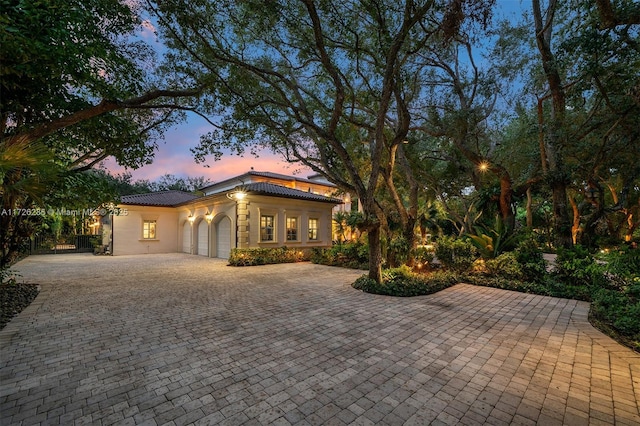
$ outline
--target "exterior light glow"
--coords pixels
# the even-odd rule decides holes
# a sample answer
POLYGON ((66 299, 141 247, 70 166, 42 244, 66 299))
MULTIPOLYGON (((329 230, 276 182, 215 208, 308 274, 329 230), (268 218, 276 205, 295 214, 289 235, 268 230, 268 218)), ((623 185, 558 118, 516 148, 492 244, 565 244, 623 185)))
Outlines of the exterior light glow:
POLYGON ((247 194, 244 190, 240 189, 237 189, 234 191, 226 194, 226 197, 231 200, 241 201, 242 200, 246 198, 247 194))
POLYGON ((485 161, 483 161, 479 164, 478 168, 481 170, 479 171, 487 171, 489 167, 489 163, 485 161))
POLYGON ((212 222, 214 216, 212 212, 207 212, 207 214, 205 216, 206 221, 209 223, 211 223, 211 220, 212 222))
POLYGON ((191 214, 187 217, 188 221, 192 224, 193 224, 196 218, 196 217, 191 214))

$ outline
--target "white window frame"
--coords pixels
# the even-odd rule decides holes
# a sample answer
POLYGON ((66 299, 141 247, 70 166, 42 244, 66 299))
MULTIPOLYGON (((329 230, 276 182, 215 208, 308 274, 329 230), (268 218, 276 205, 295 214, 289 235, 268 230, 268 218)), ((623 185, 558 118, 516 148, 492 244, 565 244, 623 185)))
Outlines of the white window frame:
POLYGON ((143 219, 142 228, 142 240, 157 240, 157 219, 143 219), (150 226, 147 229, 147 225, 153 225, 152 227, 150 226), (150 235, 151 231, 153 234, 152 236, 150 235))
POLYGON ((276 222, 277 216, 274 214, 260 213, 259 240, 260 242, 273 243, 277 241, 276 236, 276 222), (263 239, 263 229, 265 229, 269 226, 266 223, 263 227, 263 218, 271 218, 271 239, 263 239))
POLYGON ((309 241, 319 241, 320 219, 316 217, 310 217, 308 220, 308 227, 307 236, 309 241), (313 229, 311 226, 311 222, 315 220, 315 226, 313 229), (316 232, 315 233, 315 237, 312 238, 312 231, 316 232))
POLYGON ((285 218, 285 241, 288 242, 299 242, 300 240, 300 217, 291 215, 291 216, 287 215, 285 218), (289 223, 290 219, 295 221, 295 237, 294 239, 290 239, 289 230, 290 230, 289 223))

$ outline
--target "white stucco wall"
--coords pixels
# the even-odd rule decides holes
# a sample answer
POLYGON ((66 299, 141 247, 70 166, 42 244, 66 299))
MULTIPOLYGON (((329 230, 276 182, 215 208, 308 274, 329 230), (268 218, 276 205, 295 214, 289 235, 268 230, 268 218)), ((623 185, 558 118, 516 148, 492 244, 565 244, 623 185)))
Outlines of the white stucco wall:
POLYGON ((249 236, 248 247, 275 247, 282 246, 303 248, 307 247, 328 246, 332 244, 331 234, 333 205, 327 203, 309 202, 300 200, 260 196, 252 196, 248 204, 249 218, 249 236), (260 242, 260 215, 274 215, 276 225, 274 242, 260 242), (286 240, 286 216, 298 217, 298 241, 290 241, 286 240), (318 229, 318 240, 308 240, 308 218, 315 218, 319 220, 318 229))
POLYGON ((332 242, 332 204, 266 196, 250 195, 244 201, 238 201, 222 196, 206 197, 188 204, 175 207, 159 207, 124 205, 119 206, 122 212, 126 210, 126 215, 114 216, 113 239, 113 255, 165 253, 181 252, 211 257, 226 257, 229 248, 277 247, 282 246, 303 248, 321 246, 330 246, 332 242), (276 223, 275 238, 273 242, 260 241, 260 218, 262 214, 273 215, 276 223), (298 238, 295 242, 286 239, 286 216, 292 216, 298 218, 298 238), (156 220, 156 239, 143 239, 143 224, 144 220, 156 220), (318 240, 308 240, 308 226, 309 218, 318 219, 318 240), (240 238, 236 242, 236 229, 240 238), (218 235, 221 231, 225 235, 218 235))
POLYGON ((178 231, 177 227, 178 213, 175 208, 124 205, 118 206, 122 211, 126 211, 126 215, 113 216, 113 255, 168 253, 178 252, 178 231), (156 220, 156 239, 143 239, 143 220, 156 220))

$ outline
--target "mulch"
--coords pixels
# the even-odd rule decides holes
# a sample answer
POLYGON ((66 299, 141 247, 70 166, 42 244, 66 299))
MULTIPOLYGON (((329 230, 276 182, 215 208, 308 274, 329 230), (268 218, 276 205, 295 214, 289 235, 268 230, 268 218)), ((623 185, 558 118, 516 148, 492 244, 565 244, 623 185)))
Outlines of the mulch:
POLYGON ((35 284, 13 283, 0 284, 0 330, 4 328, 11 319, 17 315, 28 306, 35 299, 39 292, 39 286, 35 284))

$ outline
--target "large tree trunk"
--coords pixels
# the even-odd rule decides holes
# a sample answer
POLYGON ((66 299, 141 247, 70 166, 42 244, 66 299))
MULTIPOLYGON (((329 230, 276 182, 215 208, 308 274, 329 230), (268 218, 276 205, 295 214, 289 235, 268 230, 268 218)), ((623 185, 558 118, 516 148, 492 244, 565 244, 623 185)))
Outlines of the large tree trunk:
POLYGON ((382 262, 381 239, 381 227, 379 223, 370 226, 368 231, 369 247, 369 278, 374 280, 380 284, 382 281, 382 262))
POLYGON ((526 207, 526 226, 529 228, 533 228, 533 220, 532 199, 532 192, 530 187, 528 187, 526 193, 527 198, 526 207))
MULTIPOLYGON (((556 245, 560 247, 571 247, 572 243, 571 230, 571 222, 568 211, 567 193, 562 151, 566 141, 566 135, 564 131, 564 122, 566 102, 560 71, 555 56, 551 50, 551 44, 553 21, 557 6, 557 0, 551 0, 546 11, 542 13, 539 0, 532 0, 536 40, 552 101, 552 111, 551 122, 546 130, 541 124, 540 131, 546 133, 543 144, 544 148, 541 152, 543 169, 549 178, 552 193, 555 239, 556 245)), ((539 114, 543 110, 539 108, 539 114)))
POLYGON ((571 205, 573 213, 573 222, 571 230, 572 232, 572 240, 573 244, 577 244, 579 231, 580 231, 580 221, 581 217, 578 204, 573 196, 569 196, 569 201, 571 205))
POLYGON ((509 174, 504 169, 500 177, 500 193, 499 206, 502 219, 510 233, 515 227, 515 215, 512 206, 512 202, 513 188, 511 179, 509 174))

